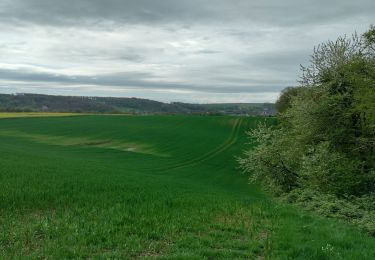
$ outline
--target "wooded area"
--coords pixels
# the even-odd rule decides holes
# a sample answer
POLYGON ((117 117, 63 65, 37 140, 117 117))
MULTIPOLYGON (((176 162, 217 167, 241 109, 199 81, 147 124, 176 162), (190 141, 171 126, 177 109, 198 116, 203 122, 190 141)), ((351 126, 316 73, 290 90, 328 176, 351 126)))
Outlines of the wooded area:
POLYGON ((359 225, 371 233, 375 235, 375 195, 375 77, 375 28, 371 27, 367 32, 360 36, 355 34, 351 37, 341 36, 335 41, 329 41, 316 47, 311 57, 311 65, 303 68, 299 87, 285 89, 276 105, 280 112, 276 126, 261 125, 249 133, 253 141, 259 144, 256 149, 248 151, 240 161, 242 169, 251 175, 251 179, 263 183, 268 189, 292 202, 296 202, 324 215, 343 218, 359 225))

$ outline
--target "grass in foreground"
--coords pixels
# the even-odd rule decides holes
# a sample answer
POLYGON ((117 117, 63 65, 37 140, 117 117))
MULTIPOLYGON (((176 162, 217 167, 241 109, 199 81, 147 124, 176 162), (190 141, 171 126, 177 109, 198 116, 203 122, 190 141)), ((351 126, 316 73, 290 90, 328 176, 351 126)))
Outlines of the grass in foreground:
POLYGON ((76 117, 61 117, 0 119, 0 258, 24 257, 81 258, 142 258, 231 259, 235 258, 262 259, 375 259, 375 240, 352 227, 337 221, 315 217, 291 207, 275 203, 264 195, 256 185, 248 185, 245 176, 239 175, 234 156, 241 154, 246 142, 244 131, 263 119, 252 118, 160 116, 144 117, 110 116, 80 116, 76 117))

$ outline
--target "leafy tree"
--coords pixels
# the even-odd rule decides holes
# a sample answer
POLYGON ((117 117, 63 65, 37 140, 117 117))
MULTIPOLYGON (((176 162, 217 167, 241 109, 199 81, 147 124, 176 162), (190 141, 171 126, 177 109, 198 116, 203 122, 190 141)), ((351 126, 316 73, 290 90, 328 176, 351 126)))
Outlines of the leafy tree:
POLYGON ((302 67, 302 74, 299 88, 287 88, 281 95, 277 103, 280 114, 277 126, 269 127, 262 125, 257 129, 248 133, 258 145, 255 149, 246 152, 244 158, 240 159, 240 164, 244 171, 251 174, 251 180, 260 181, 271 190, 280 193, 288 193, 295 189, 310 189, 342 197, 349 195, 361 196, 375 191, 375 123, 375 47, 375 30, 372 26, 369 31, 361 36, 354 34, 351 38, 345 37, 340 37, 335 41, 329 41, 316 47, 311 57, 311 64, 307 67, 302 67))
POLYGON ((286 111, 291 105, 292 98, 298 94, 298 90, 301 88, 295 87, 288 87, 283 90, 282 91, 275 105, 278 112, 281 113, 286 111))

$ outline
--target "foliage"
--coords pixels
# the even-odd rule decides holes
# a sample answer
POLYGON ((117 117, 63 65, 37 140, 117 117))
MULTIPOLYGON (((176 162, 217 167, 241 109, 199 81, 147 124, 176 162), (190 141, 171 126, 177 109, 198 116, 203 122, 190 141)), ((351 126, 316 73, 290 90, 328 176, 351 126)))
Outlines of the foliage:
POLYGON ((363 34, 364 38, 365 42, 366 47, 372 48, 370 49, 374 50, 375 44, 375 26, 371 25, 369 30, 363 34))
POLYGON ((359 197, 347 196, 349 197, 339 198, 336 196, 322 193, 316 190, 298 188, 287 194, 285 194, 281 197, 282 201, 293 203, 315 213, 326 217, 342 219, 358 226, 364 231, 369 233, 375 237, 375 194, 370 194, 365 196, 359 197))
POLYGON ((292 192, 296 189, 301 190, 310 190, 334 196, 340 198, 351 196, 362 197, 375 191, 375 73, 374 26, 362 36, 354 35, 350 38, 340 37, 335 41, 329 41, 320 45, 314 49, 310 66, 302 67, 301 86, 294 89, 288 88, 280 97, 278 103, 282 105, 281 113, 278 117, 278 125, 270 127, 262 125, 248 134, 259 144, 255 149, 248 151, 240 161, 240 165, 244 171, 251 174, 251 179, 260 181, 269 189, 279 194, 284 194, 292 192))
POLYGON ((288 87, 283 90, 282 91, 278 99, 275 104, 276 108, 279 113, 285 112, 291 105, 291 100, 292 102, 293 97, 297 96, 298 92, 300 88, 298 87, 288 87))
POLYGON ((338 195, 343 195, 349 193, 359 193, 359 187, 358 187, 362 180, 362 176, 353 174, 360 165, 360 162, 352 160, 337 152, 330 150, 328 142, 322 142, 317 145, 312 147, 301 159, 301 166, 299 178, 300 187, 307 187, 325 193, 332 193, 338 195))
POLYGON ((279 129, 268 128, 266 124, 260 124, 257 128, 250 131, 249 133, 254 139, 253 141, 258 144, 257 147, 245 153, 245 157, 239 159, 242 167, 246 172, 252 172, 251 177, 252 181, 258 181, 265 184, 274 191, 281 192, 286 192, 292 190, 297 184, 297 174, 292 170, 296 167, 295 163, 299 161, 293 160, 295 155, 299 153, 298 148, 294 149, 279 149, 286 145, 286 139, 280 136, 286 134, 279 129))

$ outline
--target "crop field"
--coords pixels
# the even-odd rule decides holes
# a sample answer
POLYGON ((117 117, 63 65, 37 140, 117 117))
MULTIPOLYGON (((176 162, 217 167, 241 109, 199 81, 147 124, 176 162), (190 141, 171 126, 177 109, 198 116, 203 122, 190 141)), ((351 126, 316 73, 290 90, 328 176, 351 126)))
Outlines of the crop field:
POLYGON ((10 118, 29 117, 41 117, 60 116, 67 116, 80 115, 77 113, 66 113, 42 112, 0 112, 0 119, 5 118, 10 118))
POLYGON ((82 115, 84 116, 0 118, 0 258, 59 258, 184 259, 375 259, 375 239, 349 225, 336 220, 325 219, 273 200, 258 185, 248 183, 248 176, 241 175, 237 167, 236 156, 240 156, 245 148, 249 149, 245 132, 265 118, 178 116, 134 116, 82 115))

